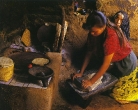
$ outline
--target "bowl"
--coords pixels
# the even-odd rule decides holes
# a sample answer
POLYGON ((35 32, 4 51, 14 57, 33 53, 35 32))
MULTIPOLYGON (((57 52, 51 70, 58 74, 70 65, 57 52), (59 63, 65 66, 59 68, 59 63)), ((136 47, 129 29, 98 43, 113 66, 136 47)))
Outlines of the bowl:
POLYGON ((41 80, 43 84, 43 87, 47 87, 49 83, 49 79, 51 79, 53 75, 53 70, 50 68, 46 66, 35 66, 29 69, 29 73, 30 77, 36 79, 37 80, 41 80))

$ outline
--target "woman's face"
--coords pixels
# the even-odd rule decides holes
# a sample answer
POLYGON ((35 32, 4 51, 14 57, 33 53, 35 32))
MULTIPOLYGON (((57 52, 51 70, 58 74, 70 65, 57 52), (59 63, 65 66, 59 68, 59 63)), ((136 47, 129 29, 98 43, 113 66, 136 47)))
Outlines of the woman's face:
POLYGON ((115 23, 119 28, 121 24, 123 19, 124 19, 124 15, 122 13, 118 13, 117 17, 115 19, 115 23))
POLYGON ((90 33, 91 35, 96 37, 102 34, 106 27, 106 25, 102 27, 99 27, 95 26, 90 29, 90 33))

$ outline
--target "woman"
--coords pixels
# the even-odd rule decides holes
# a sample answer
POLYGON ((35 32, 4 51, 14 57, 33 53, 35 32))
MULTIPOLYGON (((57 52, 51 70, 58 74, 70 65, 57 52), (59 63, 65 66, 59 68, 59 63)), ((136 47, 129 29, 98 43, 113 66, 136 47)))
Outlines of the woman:
POLYGON ((129 31, 130 27, 129 22, 129 18, 126 12, 122 11, 118 11, 113 17, 113 22, 119 27, 120 27, 125 35, 125 36, 129 41, 130 37, 130 31, 129 33, 130 29, 129 31))
POLYGON ((94 54, 100 57, 98 58, 101 59, 101 64, 96 74, 89 80, 84 80, 82 81, 82 85, 85 89, 86 88, 94 84, 109 68, 111 63, 115 64, 114 65, 113 69, 111 69, 111 73, 112 72, 115 70, 117 70, 117 72, 115 73, 118 78, 129 75, 136 67, 137 62, 137 59, 130 45, 127 40, 126 40, 124 35, 118 26, 117 26, 109 21, 102 12, 98 11, 94 11, 89 15, 87 19, 86 24, 89 28, 89 31, 87 41, 87 50, 85 58, 79 73, 75 73, 73 76, 73 79, 78 77, 82 77, 83 74, 90 60, 92 55, 94 54))

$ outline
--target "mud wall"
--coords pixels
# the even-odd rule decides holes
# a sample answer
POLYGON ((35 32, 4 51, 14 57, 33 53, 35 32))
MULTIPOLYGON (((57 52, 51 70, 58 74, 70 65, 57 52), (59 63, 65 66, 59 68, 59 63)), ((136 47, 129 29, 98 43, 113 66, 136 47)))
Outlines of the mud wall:
POLYGON ((71 7, 67 7, 72 5, 72 0, 1 0, 0 3, 1 4, 0 11, 0 53, 4 48, 9 47, 9 46, 11 43, 15 43, 17 39, 21 37, 23 33, 26 28, 30 30, 32 43, 37 45, 37 31, 41 25, 42 25, 47 22, 53 23, 57 23, 62 24, 63 15, 62 14, 62 7, 65 6, 66 6, 66 13, 69 15, 72 10, 74 10, 69 8, 71 7))
MULTIPOLYGON (((71 48, 70 51, 76 51, 82 48, 84 45, 86 41, 87 35, 88 32, 86 30, 82 29, 82 25, 85 21, 87 17, 87 13, 86 15, 74 15, 74 0, 23 0, 3 0, 5 1, 0 1, 1 6, 0 9, 0 53, 3 49, 3 48, 7 47, 12 43, 16 42, 16 39, 22 36, 23 32, 25 28, 29 28, 31 32, 31 36, 33 40, 34 43, 37 42, 36 37, 38 27, 44 23, 45 22, 57 22, 61 24, 62 22, 62 18, 61 7, 65 7, 65 18, 68 23, 69 23, 65 40, 63 48, 67 47, 71 48)), ((84 0, 86 1, 84 4, 83 0, 78 0, 79 4, 79 7, 89 9, 91 10, 95 9, 99 10, 103 12, 108 16, 111 16, 116 12, 120 10, 124 10, 125 11, 129 14, 130 18, 130 30, 131 38, 130 43, 131 43, 135 53, 138 57, 138 50, 137 46, 138 40, 137 36, 138 34, 138 26, 137 28, 138 22, 137 24, 138 16, 138 7, 137 9, 138 4, 138 0, 84 0)))

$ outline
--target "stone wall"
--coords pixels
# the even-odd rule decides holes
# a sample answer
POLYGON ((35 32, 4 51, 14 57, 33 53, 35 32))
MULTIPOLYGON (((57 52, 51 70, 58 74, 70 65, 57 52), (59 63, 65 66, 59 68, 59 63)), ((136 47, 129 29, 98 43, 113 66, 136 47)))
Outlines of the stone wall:
POLYGON ((128 14, 130 18, 130 38, 131 38, 130 42, 136 55, 138 56, 138 47, 137 49, 138 41, 138 21, 137 23, 138 19, 138 0, 97 0, 96 4, 97 8, 97 10, 102 11, 105 15, 109 17, 115 14, 117 11, 122 10, 128 13, 128 14))

